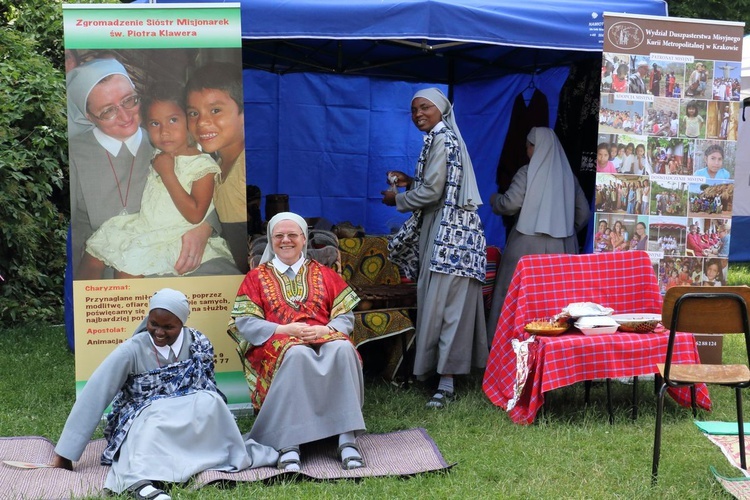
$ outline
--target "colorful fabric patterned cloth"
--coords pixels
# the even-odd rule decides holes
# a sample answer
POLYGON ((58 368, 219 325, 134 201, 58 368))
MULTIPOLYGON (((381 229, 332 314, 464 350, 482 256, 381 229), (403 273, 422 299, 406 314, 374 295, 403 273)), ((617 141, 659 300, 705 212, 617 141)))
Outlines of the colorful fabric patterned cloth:
POLYGON ((501 252, 499 247, 487 245, 487 260, 485 281, 482 288, 482 292, 485 310, 489 311, 491 304, 497 273, 501 258, 501 252))
MULTIPOLYGON (((381 347, 386 350, 387 363, 382 375, 393 380, 403 360, 403 342, 410 347, 414 334, 414 326, 408 307, 416 305, 416 286, 411 284, 403 284, 398 268, 388 257, 388 238, 384 236, 368 236, 353 238, 340 238, 339 245, 341 252, 342 276, 362 300, 360 306, 367 305, 370 309, 355 309, 355 324, 351 339, 357 347, 372 341, 385 339, 399 335, 405 335, 400 342, 389 342, 381 347)), ((363 353, 366 363, 368 357, 363 353)))
MULTIPOLYGON (((359 301, 356 294, 335 271, 308 258, 299 271, 293 283, 288 280, 281 281, 271 263, 262 264, 247 274, 240 287, 232 312, 232 317, 253 316, 280 324, 300 322, 316 325, 325 325, 334 317, 351 311, 359 301)), ((229 333, 238 343, 246 378, 251 391, 251 400, 257 411, 261 407, 277 369, 282 363, 284 355, 291 346, 305 343, 285 335, 274 335, 261 346, 251 346, 238 333, 232 319, 229 326, 229 333)), ((345 333, 333 332, 320 338, 320 344, 334 340, 350 339, 345 333)))
MULTIPOLYGON (((534 319, 552 317, 568 305, 577 302, 592 302, 614 309, 614 313, 661 313, 662 299, 649 257, 644 251, 582 255, 528 255, 520 260, 509 289, 495 335, 483 382, 483 390, 493 403, 503 408, 514 398, 517 376, 517 357, 512 346, 512 339, 524 340, 530 337, 523 327, 534 319)), ((543 404, 545 392, 586 380, 639 376, 657 373, 656 364, 664 362, 668 337, 666 333, 637 334, 623 333, 585 336, 579 333, 570 332, 556 337, 536 336, 535 342, 529 346, 528 378, 518 401, 508 414, 515 423, 530 424, 543 404)), ((677 334, 673 361, 681 363, 698 363, 699 359, 695 341, 691 334, 677 334)), ((697 405, 710 410, 711 402, 705 384, 697 386, 697 405)), ((690 406, 690 390, 686 387, 669 392, 681 405, 690 406)))
POLYGON ((104 434, 108 444, 102 455, 101 461, 102 465, 111 465, 114 457, 126 437, 135 417, 145 408, 159 399, 183 396, 201 390, 218 392, 214 377, 214 352, 210 341, 200 332, 192 328, 186 328, 186 332, 193 336, 193 342, 190 347, 191 358, 178 363, 174 363, 146 373, 129 376, 125 384, 112 403, 112 411, 107 417, 107 423, 104 434))
MULTIPOLYGON (((436 236, 430 258, 430 271, 472 278, 484 282, 486 265, 486 241, 482 223, 477 212, 465 209, 459 205, 458 199, 463 179, 463 170, 457 136, 449 128, 445 127, 439 130, 434 130, 425 136, 425 143, 418 160, 414 181, 415 185, 420 184, 427 159, 427 154, 434 139, 444 140, 447 158, 446 165, 448 170, 446 182, 446 195, 441 217, 442 222, 436 236)), ((421 210, 416 210, 393 237, 389 245, 390 256, 393 261, 403 268, 409 279, 416 279, 418 275, 418 236, 421 229, 421 210)))
POLYGON ((401 283, 401 279, 398 268, 388 258, 388 239, 384 236, 369 236, 365 237, 343 238, 339 239, 339 248, 341 252, 342 276, 347 283, 355 288, 386 285, 397 285, 401 283))

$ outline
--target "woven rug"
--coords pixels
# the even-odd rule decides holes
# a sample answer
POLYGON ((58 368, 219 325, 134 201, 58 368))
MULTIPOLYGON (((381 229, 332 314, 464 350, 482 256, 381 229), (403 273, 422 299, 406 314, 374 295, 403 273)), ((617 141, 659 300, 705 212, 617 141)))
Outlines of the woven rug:
MULTIPOLYGON (((739 441, 737 435, 718 435, 706 434, 706 437, 720 448, 722 452, 733 466, 746 476, 750 476, 750 472, 743 470, 740 466, 740 460, 739 441)), ((749 456, 750 454, 750 436, 745 435, 745 441, 746 451, 749 456)))
MULTIPOLYGON (((49 463, 52 458, 54 443, 43 437, 0 438, 0 490, 3 498, 43 498, 49 500, 101 495, 108 467, 99 465, 99 458, 105 446, 105 439, 94 440, 87 446, 80 461, 74 463, 74 471, 53 468, 21 469, 4 465, 3 460, 39 463, 49 463)), ((303 466, 300 475, 319 480, 395 475, 407 476, 425 472, 449 469, 453 464, 448 464, 424 429, 419 428, 383 434, 364 434, 356 440, 366 461, 366 467, 349 471, 343 470, 335 452, 334 442, 317 442, 302 447, 303 466)), ((216 482, 237 482, 265 480, 276 476, 294 474, 280 471, 272 467, 262 467, 234 473, 227 473, 216 471, 205 471, 197 475, 191 483, 195 489, 216 482)))
MULTIPOLYGON (((750 474, 741 468, 737 422, 701 421, 694 421, 695 425, 700 429, 709 440, 718 446, 730 463, 742 473, 744 477, 727 477, 719 474, 715 467, 710 466, 710 470, 717 482, 730 494, 738 499, 750 499, 750 478, 750 474)), ((746 449, 750 454, 750 437, 746 436, 745 443, 746 449)), ((747 433, 750 428, 750 423, 745 422, 744 427, 747 433)))
POLYGON ((731 478, 720 475, 712 465, 710 469, 716 480, 723 486, 725 490, 735 498, 740 499, 750 499, 750 478, 745 477, 731 478))

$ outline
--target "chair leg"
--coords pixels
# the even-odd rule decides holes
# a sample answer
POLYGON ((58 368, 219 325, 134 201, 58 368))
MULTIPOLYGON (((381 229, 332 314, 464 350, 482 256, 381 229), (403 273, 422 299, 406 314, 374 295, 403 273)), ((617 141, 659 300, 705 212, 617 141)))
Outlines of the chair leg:
POLYGON ((591 380, 588 380, 584 381, 584 402, 585 406, 588 406, 590 399, 590 390, 592 385, 592 381, 591 380))
POLYGON ((742 393, 740 388, 735 388, 736 394, 737 413, 738 423, 738 433, 740 453, 741 463, 741 467, 743 470, 747 470, 746 456, 743 412, 742 405, 742 393))
POLYGON ((610 425, 614 425, 614 418, 612 401, 611 392, 611 379, 607 377, 606 382, 607 405, 609 417, 609 421, 610 425))
POLYGON ((408 384, 410 382, 412 375, 412 365, 411 360, 408 353, 409 349, 408 340, 409 330, 399 334, 402 351, 402 361, 401 366, 399 371, 403 373, 403 377, 404 383, 408 384))
POLYGON ((402 367, 404 370, 405 380, 408 380, 409 374, 410 376, 410 371, 408 366, 407 349, 407 342, 408 330, 400 335, 402 351, 402 367))
POLYGON ((637 400, 638 394, 638 377, 634 375, 633 379, 632 402, 632 409, 631 416, 632 420, 637 420, 638 410, 637 400))
POLYGON ((657 400, 657 409, 655 429, 654 445, 651 480, 652 485, 655 485, 657 481, 660 456, 662 422, 664 402, 664 397, 668 386, 664 383, 658 393, 657 400))

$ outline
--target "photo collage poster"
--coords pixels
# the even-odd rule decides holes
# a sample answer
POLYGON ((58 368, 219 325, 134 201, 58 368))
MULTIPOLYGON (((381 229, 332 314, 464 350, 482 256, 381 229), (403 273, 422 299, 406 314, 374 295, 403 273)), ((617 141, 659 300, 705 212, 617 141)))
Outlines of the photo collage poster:
POLYGON ((649 253, 662 292, 675 285, 717 286, 726 284, 734 186, 736 175, 738 122, 741 116, 740 87, 743 23, 735 23, 645 16, 605 15, 605 34, 602 61, 601 100, 598 133, 593 252, 644 250, 649 253))
POLYGON ((188 325, 206 334, 214 345, 216 381, 231 405, 246 405, 250 399, 236 347, 226 331, 236 293, 247 269, 247 219, 240 3, 179 5, 147 4, 137 5, 69 4, 63 5, 71 194, 71 232, 76 370, 76 387, 79 392, 98 365, 117 345, 132 336, 147 314, 149 298, 161 288, 176 288, 188 297, 191 309, 188 325), (185 202, 188 195, 195 203, 185 202))

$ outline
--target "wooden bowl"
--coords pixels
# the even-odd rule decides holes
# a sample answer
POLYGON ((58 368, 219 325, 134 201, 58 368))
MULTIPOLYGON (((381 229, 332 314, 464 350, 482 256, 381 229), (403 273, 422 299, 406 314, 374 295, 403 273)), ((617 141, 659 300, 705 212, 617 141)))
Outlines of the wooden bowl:
POLYGON ((647 333, 653 331, 661 321, 661 314, 637 313, 632 313, 630 314, 618 314, 610 316, 619 324, 620 331, 639 333, 647 333))
POLYGON ((526 332, 536 335, 551 336, 559 335, 568 330, 570 325, 566 322, 562 323, 558 322, 553 322, 545 320, 536 320, 527 324, 524 328, 526 332))

